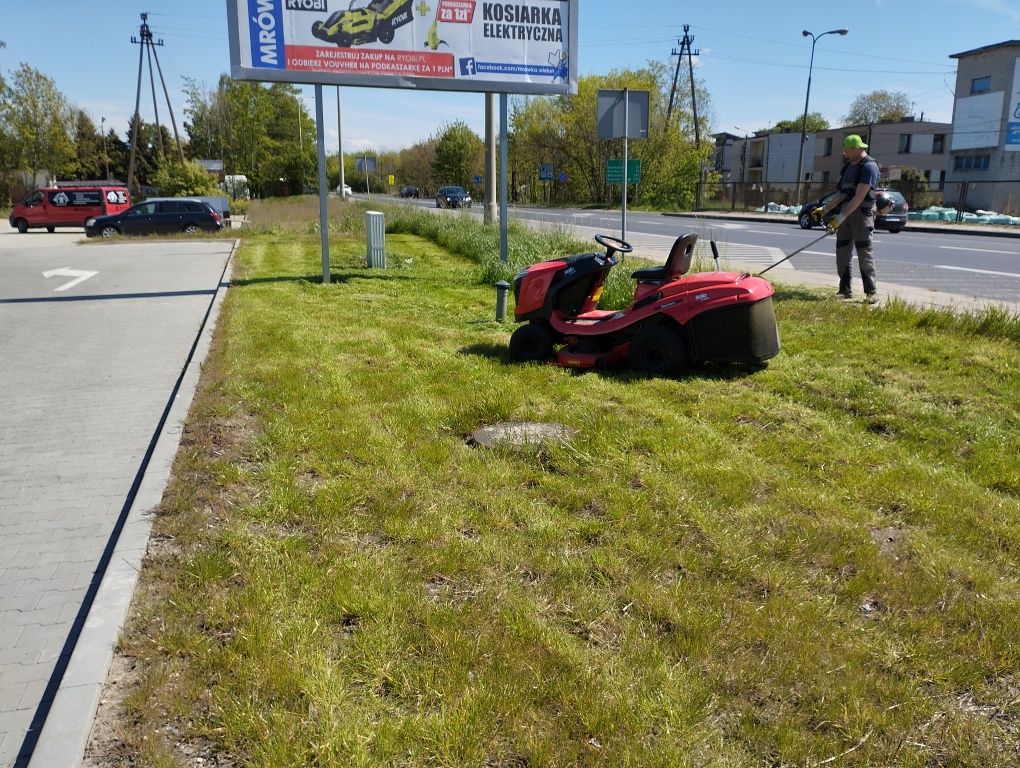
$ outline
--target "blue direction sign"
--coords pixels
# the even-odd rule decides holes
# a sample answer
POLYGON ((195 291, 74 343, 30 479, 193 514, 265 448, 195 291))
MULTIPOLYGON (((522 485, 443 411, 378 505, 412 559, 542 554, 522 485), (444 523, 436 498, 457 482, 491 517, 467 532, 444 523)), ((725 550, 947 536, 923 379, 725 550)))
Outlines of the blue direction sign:
POLYGON ((542 164, 539 169, 539 179, 542 181, 553 181, 553 173, 554 169, 552 164, 542 164))

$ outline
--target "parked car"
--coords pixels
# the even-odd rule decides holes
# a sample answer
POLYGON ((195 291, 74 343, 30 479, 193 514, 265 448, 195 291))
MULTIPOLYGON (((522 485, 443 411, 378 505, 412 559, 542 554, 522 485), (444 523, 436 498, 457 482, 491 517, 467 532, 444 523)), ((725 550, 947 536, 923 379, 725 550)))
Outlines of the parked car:
POLYGON ((56 227, 81 227, 89 218, 122 212, 130 207, 130 199, 127 187, 118 184, 79 182, 59 182, 53 187, 35 190, 14 206, 9 216, 9 224, 23 234, 31 228, 45 228, 52 233, 56 227))
POLYGON ((85 223, 85 232, 88 237, 100 236, 108 238, 122 235, 141 235, 183 233, 191 235, 204 231, 215 232, 223 229, 223 217, 206 203, 195 199, 181 198, 175 199, 149 200, 133 206, 118 214, 90 218, 85 223))
POLYGON ((350 197, 353 193, 352 188, 347 184, 343 184, 342 186, 338 186, 335 191, 336 194, 344 198, 350 197))
POLYGON ((400 188, 399 195, 402 198, 413 198, 417 199, 420 198, 420 191, 418 187, 408 185, 400 188))
POLYGON ((444 186, 438 190, 436 197, 436 208, 470 208, 472 203, 471 198, 463 188, 459 186, 444 186))
MULTIPOLYGON (((893 207, 885 212, 876 214, 875 223, 876 229, 883 229, 893 233, 900 232, 907 224, 909 207, 905 198, 900 192, 890 189, 876 189, 877 194, 883 194, 893 201, 893 207)), ((811 215, 813 211, 824 206, 837 193, 833 191, 815 201, 805 204, 798 215, 798 224, 805 229, 810 229, 814 226, 820 226, 820 222, 811 215)))

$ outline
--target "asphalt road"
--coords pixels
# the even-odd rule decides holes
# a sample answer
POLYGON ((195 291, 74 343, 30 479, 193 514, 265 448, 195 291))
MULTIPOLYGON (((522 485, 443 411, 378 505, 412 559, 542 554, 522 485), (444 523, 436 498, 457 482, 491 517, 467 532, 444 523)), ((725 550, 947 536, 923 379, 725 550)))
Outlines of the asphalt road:
MULTIPOLYGON (((874 236, 879 281, 1015 304, 1020 298, 1020 237, 913 231, 908 228, 897 235, 878 230, 874 236)), ((750 252, 761 251, 758 263, 763 264, 815 242, 788 262, 796 270, 818 273, 834 273, 835 240, 832 236, 823 238, 821 229, 803 230, 794 222, 742 221, 696 216, 677 216, 630 211, 627 222, 627 239, 637 244, 648 238, 673 238, 687 231, 697 231, 703 240, 716 240, 723 254, 736 251, 746 258, 750 252)), ((620 234, 621 216, 620 211, 601 211, 513 207, 511 217, 589 231, 594 228, 616 236, 620 234)), ((434 209, 434 200, 403 201, 434 209)), ((481 207, 476 205, 471 212, 481 216, 481 207)))

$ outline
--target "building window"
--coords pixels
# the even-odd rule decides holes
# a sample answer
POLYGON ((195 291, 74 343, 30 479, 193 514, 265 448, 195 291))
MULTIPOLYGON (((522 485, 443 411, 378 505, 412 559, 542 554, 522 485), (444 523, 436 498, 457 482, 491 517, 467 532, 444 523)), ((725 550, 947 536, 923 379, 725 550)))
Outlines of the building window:
POLYGON ((968 155, 966 156, 956 156, 954 159, 954 170, 959 171, 984 171, 989 169, 991 156, 989 155, 968 155))
POLYGON ((833 143, 833 138, 829 137, 825 139, 824 156, 828 157, 832 155, 833 143))
POLYGON ((985 76, 972 79, 970 94, 981 94, 990 92, 991 88, 991 76, 985 76))
POLYGON ((942 154, 945 150, 945 134, 935 134, 933 138, 932 154, 942 154))
POLYGON ((899 147, 898 152, 901 154, 906 154, 910 153, 912 134, 899 134, 899 147))

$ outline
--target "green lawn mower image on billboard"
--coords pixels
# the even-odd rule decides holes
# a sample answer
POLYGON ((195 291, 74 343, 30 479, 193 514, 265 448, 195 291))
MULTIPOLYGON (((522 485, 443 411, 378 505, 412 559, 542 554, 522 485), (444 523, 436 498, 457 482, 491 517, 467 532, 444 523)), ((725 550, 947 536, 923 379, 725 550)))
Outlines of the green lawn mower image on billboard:
POLYGON ((335 12, 324 21, 316 21, 312 27, 312 32, 315 37, 342 47, 370 43, 377 40, 384 44, 389 44, 394 38, 395 30, 413 20, 412 0, 352 0, 348 9, 335 12))

